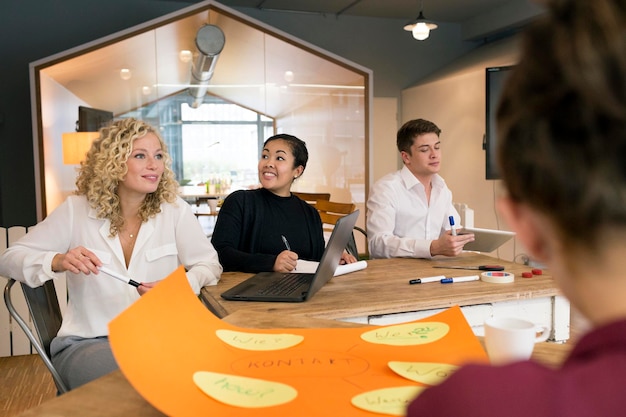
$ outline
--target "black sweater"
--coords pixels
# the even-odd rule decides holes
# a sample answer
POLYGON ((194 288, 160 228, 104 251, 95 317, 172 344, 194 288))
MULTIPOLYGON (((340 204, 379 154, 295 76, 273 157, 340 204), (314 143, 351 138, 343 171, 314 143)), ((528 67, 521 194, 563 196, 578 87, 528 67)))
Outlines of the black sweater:
POLYGON ((298 254, 299 259, 320 261, 325 245, 320 217, 317 210, 296 196, 280 197, 264 189, 235 191, 226 198, 220 210, 212 237, 212 243, 218 253, 220 262, 225 271, 257 272, 272 271, 277 255, 286 248, 281 236, 285 236, 292 250, 298 254))

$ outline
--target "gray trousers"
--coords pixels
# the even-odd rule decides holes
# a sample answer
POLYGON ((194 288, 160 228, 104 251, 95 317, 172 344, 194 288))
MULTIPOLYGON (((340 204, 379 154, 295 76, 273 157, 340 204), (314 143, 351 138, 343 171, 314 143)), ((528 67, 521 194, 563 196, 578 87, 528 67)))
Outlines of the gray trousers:
POLYGON ((63 337, 56 337, 51 344, 51 359, 55 367, 70 390, 87 383, 111 372, 119 368, 113 356, 109 342, 108 337, 84 338, 73 336, 67 336, 63 337))

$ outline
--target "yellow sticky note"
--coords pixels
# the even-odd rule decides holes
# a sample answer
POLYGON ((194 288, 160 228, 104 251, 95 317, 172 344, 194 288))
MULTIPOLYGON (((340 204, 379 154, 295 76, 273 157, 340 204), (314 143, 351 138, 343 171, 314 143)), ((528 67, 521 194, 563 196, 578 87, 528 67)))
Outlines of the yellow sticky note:
POLYGON ((455 365, 441 363, 425 362, 410 362, 390 361, 388 364, 391 369, 401 376, 410 380, 429 385, 436 385, 443 381, 456 371, 459 367, 455 365))
POLYGON ((390 326, 388 326, 365 332, 361 336, 362 339, 371 343, 398 346, 420 345, 434 342, 442 338, 447 335, 450 329, 449 325, 443 322, 414 322, 390 326))
POLYGON ((404 416, 408 405, 417 395, 423 391, 424 387, 410 386, 403 386, 380 389, 366 392, 353 397, 351 401, 354 406, 367 411, 382 414, 398 416, 404 416))
POLYGON ((254 333, 222 329, 218 329, 215 334, 224 342, 234 347, 241 349, 255 351, 266 351, 286 349, 297 345, 303 341, 304 337, 300 335, 282 333, 280 334, 258 333, 254 333))
POLYGON ((253 378, 213 372, 200 371, 194 373, 193 378, 195 384, 206 394, 218 401, 233 406, 245 408, 258 408, 275 406, 289 402, 297 397, 297 390, 290 386, 285 384, 253 378))

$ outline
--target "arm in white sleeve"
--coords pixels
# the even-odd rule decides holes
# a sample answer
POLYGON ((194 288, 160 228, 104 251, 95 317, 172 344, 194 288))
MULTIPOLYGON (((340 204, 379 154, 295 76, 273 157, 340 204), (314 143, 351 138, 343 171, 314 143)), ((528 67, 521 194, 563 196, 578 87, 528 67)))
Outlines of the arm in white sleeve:
POLYGON ((57 253, 66 253, 69 249, 72 234, 73 214, 72 205, 66 200, 45 219, 38 224, 30 228, 28 233, 10 246, 0 257, 0 275, 13 278, 32 287, 37 287, 49 280, 57 278, 59 274, 54 273, 51 268, 52 260, 57 253))
POLYGON ((383 182, 379 182, 373 187, 367 203, 368 217, 367 215, 368 246, 370 254, 373 258, 408 257, 425 258, 431 258, 430 249, 431 240, 397 236, 397 215, 399 202, 392 187, 383 182))
POLYGON ((204 233, 200 224, 186 203, 183 203, 185 208, 182 212, 176 232, 176 243, 180 262, 184 265, 189 283, 196 294, 199 294, 202 287, 210 285, 216 285, 220 278, 222 271, 222 266, 220 265, 217 253, 210 241, 204 233))

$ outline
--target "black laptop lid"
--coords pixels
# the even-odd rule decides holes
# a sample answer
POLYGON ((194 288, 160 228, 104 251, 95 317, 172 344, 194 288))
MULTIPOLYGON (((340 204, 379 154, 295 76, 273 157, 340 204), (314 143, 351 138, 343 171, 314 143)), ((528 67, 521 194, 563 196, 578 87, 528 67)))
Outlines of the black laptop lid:
POLYGON ((351 236, 359 214, 359 209, 339 219, 334 227, 333 231, 319 264, 311 287, 306 297, 307 301, 314 294, 333 277, 345 248, 351 236))

